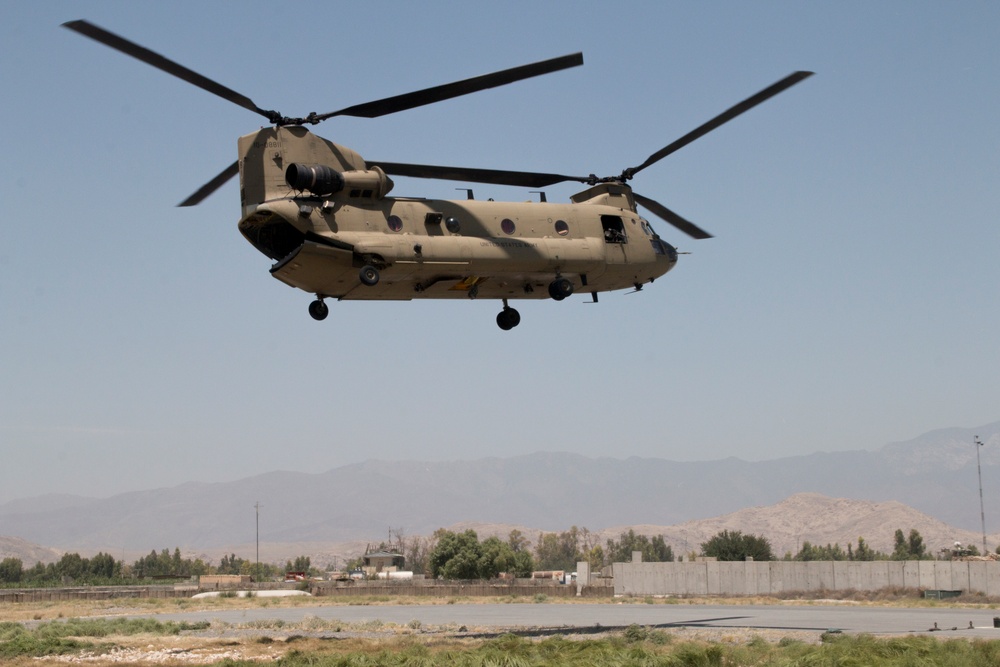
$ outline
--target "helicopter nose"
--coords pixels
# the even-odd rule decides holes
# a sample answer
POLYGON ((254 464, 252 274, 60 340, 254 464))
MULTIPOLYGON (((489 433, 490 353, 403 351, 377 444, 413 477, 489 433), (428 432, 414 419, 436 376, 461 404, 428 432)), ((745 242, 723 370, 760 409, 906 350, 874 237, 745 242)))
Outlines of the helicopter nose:
POLYGON ((676 248, 659 238, 655 238, 650 240, 658 259, 659 260, 668 262, 672 266, 677 263, 678 255, 676 248))

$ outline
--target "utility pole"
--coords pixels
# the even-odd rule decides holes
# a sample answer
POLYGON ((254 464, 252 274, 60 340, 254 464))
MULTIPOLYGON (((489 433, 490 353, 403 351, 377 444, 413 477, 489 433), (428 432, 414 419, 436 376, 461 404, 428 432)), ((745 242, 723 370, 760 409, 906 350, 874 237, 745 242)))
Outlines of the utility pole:
MULTIPOLYGON (((260 504, 259 501, 254 505, 256 514, 256 566, 255 570, 256 580, 259 587, 260 577, 259 541, 259 510, 260 504)), ((985 537, 984 539, 984 546, 985 544, 985 537)))
POLYGON ((974 438, 974 443, 976 447, 977 461, 977 468, 979 484, 979 491, 981 510, 982 538, 983 550, 983 554, 985 557, 988 553, 986 539, 985 519, 981 473, 980 456, 979 450, 983 445, 977 434, 974 438))

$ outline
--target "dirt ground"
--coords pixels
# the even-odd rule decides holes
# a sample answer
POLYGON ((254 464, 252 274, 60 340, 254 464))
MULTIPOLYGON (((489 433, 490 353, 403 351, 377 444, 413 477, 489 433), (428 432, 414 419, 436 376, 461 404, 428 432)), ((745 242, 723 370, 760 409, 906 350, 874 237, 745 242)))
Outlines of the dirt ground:
MULTIPOLYGON (((413 622, 404 626, 380 622, 355 624, 308 617, 300 623, 259 621, 242 624, 231 624, 215 621, 208 629, 184 631, 179 635, 160 635, 148 634, 84 639, 95 644, 113 645, 112 649, 80 652, 68 655, 17 659, 12 665, 76 663, 98 667, 125 663, 185 665, 209 664, 224 660, 274 661, 293 649, 300 651, 329 650, 333 641, 339 650, 350 650, 353 644, 360 650, 370 650, 373 643, 383 648, 415 642, 436 647, 459 646, 503 633, 507 629, 490 627, 432 627, 413 622)), ((22 622, 30 627, 43 622, 77 617, 143 615, 184 611, 216 611, 267 607, 275 608, 362 604, 478 604, 499 602, 494 598, 461 599, 409 598, 338 600, 308 597, 264 599, 244 598, 77 601, 3 604, 0 608, 0 621, 22 622)), ((669 634, 675 640, 693 640, 737 644, 763 640, 771 643, 792 640, 814 643, 819 640, 815 632, 777 631, 746 629, 671 628, 657 631, 669 634)), ((750 600, 742 598, 730 602, 742 604, 829 604, 895 606, 919 606, 924 603, 918 599, 886 600, 780 600, 765 598, 750 600)), ((719 598, 689 600, 639 598, 619 600, 622 604, 718 604, 728 602, 719 598)), ((598 638, 591 630, 575 634, 563 628, 557 632, 568 638, 598 638)), ((610 600, 553 599, 547 604, 585 604, 610 600)), ((535 637, 553 634, 538 628, 535 637)), ((523 633, 532 636, 532 630, 523 633)))

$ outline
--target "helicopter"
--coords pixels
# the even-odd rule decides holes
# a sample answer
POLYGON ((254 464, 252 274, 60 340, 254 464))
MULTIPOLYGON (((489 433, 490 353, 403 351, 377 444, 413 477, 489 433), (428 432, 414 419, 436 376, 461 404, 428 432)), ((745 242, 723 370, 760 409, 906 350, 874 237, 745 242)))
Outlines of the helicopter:
POLYGON ((251 99, 168 58, 82 19, 63 26, 265 117, 270 124, 238 139, 238 159, 178 205, 196 205, 238 174, 242 209, 238 229, 254 248, 272 260, 271 276, 315 296, 307 311, 317 321, 329 315, 328 300, 495 299, 503 304, 495 322, 505 332, 519 325, 521 316, 508 302, 519 299, 565 300, 576 292, 589 292, 594 303, 599 293, 625 289, 638 291, 673 269, 678 260, 678 249, 663 240, 638 210, 639 205, 696 240, 713 236, 658 202, 634 191, 628 182, 640 172, 716 128, 814 74, 798 70, 739 103, 649 156, 644 162, 607 177, 400 163, 365 159, 355 151, 314 134, 307 127, 337 116, 374 118, 582 65, 580 52, 319 114, 291 117, 257 106, 251 99), (470 188, 464 201, 388 196, 394 186, 391 176, 422 178, 534 188, 575 181, 588 186, 565 203, 547 202, 543 191, 538 201, 508 202, 476 200, 470 188))

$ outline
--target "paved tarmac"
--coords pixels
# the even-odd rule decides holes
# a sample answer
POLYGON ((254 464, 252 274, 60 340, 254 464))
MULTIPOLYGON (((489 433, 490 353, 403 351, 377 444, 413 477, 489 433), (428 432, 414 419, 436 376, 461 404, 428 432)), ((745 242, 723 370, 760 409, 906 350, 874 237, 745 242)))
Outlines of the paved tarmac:
POLYGON ((418 620, 422 626, 465 625, 470 630, 524 628, 557 630, 573 628, 583 632, 594 632, 597 625, 603 629, 622 628, 635 624, 659 628, 684 627, 719 629, 749 628, 762 630, 822 632, 834 629, 849 633, 869 633, 883 635, 930 634, 942 637, 1000 639, 1000 628, 994 628, 994 616, 1000 617, 1000 610, 980 609, 875 607, 847 605, 702 605, 623 603, 618 604, 561 604, 509 603, 503 604, 405 605, 379 605, 363 606, 329 605, 288 608, 258 608, 149 615, 164 621, 222 621, 232 624, 279 619, 287 623, 298 623, 309 616, 355 624, 378 620, 403 626, 418 620))

